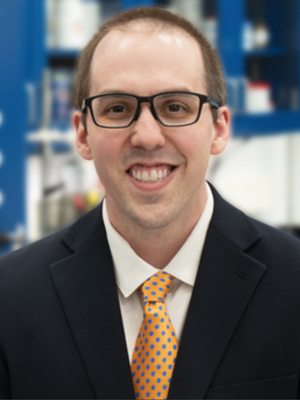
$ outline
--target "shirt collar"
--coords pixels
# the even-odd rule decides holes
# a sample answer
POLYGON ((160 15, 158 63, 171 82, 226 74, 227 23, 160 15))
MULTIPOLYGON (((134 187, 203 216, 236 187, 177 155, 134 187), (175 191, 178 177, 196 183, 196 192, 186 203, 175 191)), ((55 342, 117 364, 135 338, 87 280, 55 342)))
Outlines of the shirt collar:
MULTIPOLYGON (((129 297, 144 281, 157 272, 157 269, 152 266, 139 257, 133 250, 128 243, 114 228, 110 223, 107 211, 105 199, 104 199, 102 211, 103 215, 103 219, 107 235, 108 242, 113 259, 117 285, 125 298, 129 297)), ((195 281, 204 244, 209 224, 213 213, 214 203, 212 194, 208 184, 206 184, 207 192, 207 199, 205 207, 202 214, 189 237, 164 270, 172 275, 179 280, 189 285, 194 286, 195 281)))

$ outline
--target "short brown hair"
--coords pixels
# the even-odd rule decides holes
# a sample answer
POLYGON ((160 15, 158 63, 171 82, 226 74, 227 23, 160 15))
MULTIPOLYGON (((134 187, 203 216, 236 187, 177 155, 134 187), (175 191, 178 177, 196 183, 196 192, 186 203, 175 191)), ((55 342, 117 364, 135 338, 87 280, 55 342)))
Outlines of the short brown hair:
MULTIPOLYGON (((78 69, 75 106, 80 110, 83 99, 89 96, 90 86, 90 70, 93 57, 96 48, 99 43, 110 31, 124 28, 134 21, 144 21, 147 23, 157 23, 162 28, 181 28, 199 43, 204 62, 207 91, 207 95, 221 106, 226 104, 227 96, 223 73, 219 58, 216 52, 209 43, 203 34, 187 20, 162 8, 156 7, 142 7, 128 10, 119 14, 104 24, 94 36, 81 53, 78 64, 78 69)), ((215 123, 218 114, 216 109, 212 109, 214 121, 215 123)))

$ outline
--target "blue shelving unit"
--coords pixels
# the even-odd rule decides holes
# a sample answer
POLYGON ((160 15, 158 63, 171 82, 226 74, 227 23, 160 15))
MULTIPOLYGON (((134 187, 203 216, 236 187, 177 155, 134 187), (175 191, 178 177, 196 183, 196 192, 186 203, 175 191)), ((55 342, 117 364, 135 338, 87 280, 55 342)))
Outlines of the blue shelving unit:
POLYGON ((67 58, 73 59, 78 57, 80 53, 80 51, 71 49, 70 50, 66 49, 49 49, 47 52, 48 59, 55 58, 60 58, 69 59, 67 58))
POLYGON ((273 135, 277 133, 298 132, 300 131, 300 116, 299 111, 282 111, 278 110, 269 113, 263 114, 244 114, 236 115, 233 120, 233 128, 236 136, 248 136, 262 135, 266 136, 273 135))
POLYGON ((229 92, 229 103, 234 110, 233 127, 234 136, 247 136, 266 135, 300 131, 300 106, 292 103, 292 98, 296 93, 300 94, 300 34, 299 30, 300 12, 300 0, 290 0, 286 2, 279 0, 217 0, 217 5, 219 28, 219 40, 218 47, 226 74, 229 92), (272 98, 275 104, 274 112, 263 114, 247 114, 245 107, 245 80, 253 66, 260 71, 259 79, 270 83, 272 88, 272 98), (242 41, 243 24, 249 17, 248 13, 252 13, 255 17, 255 10, 260 10, 259 15, 266 23, 271 33, 271 41, 269 46, 263 49, 255 49, 248 52, 243 50, 242 41))
POLYGON ((26 28, 25 7, 24 1, 10 0, 2 0, 0 11, 0 43, 2 56, 0 66, 0 86, 1 90, 0 103, 0 110, 2 122, 0 128, 0 149, 2 162, 0 168, 0 190, 1 194, 0 215, 0 230, 2 238, 6 237, 9 242, 0 244, 0 255, 10 250, 12 246, 8 239, 16 229, 17 225, 24 225, 25 221, 25 204, 24 200, 25 186, 25 146, 23 133, 25 128, 26 120, 26 94, 24 88, 25 75, 24 30, 26 28))
POLYGON ((148 6, 152 6, 156 4, 156 1, 154 0, 122 0, 121 4, 121 8, 124 10, 129 9, 136 7, 148 6))
POLYGON ((0 151, 1 155, 0 174, 0 237, 0 256, 11 250, 14 235, 20 226, 26 228, 25 197, 26 171, 26 150, 25 133, 29 130, 35 129, 40 125, 41 105, 41 77, 44 65, 45 48, 43 38, 44 27, 43 14, 43 3, 39 0, 1 0, 0 13, 0 49, 1 53, 0 72, 0 112, 1 116, 0 133, 0 151))
MULTIPOLYGON (((206 0, 206 5, 211 11, 213 8, 218 19, 218 49, 224 68, 228 84, 229 104, 233 110, 233 135, 238 136, 245 136, 266 135, 300 130, 300 110, 289 104, 288 98, 292 91, 299 90, 300 86, 300 35, 298 26, 300 19, 300 0, 290 0, 286 3, 281 0, 206 0), (261 79, 269 82, 272 86, 272 97, 275 103, 275 111, 271 113, 262 115, 248 114, 245 109, 245 78, 247 76, 250 63, 256 63, 263 70, 261 79), (242 35, 244 21, 249 18, 248 12, 259 8, 262 12, 262 16, 270 29, 272 37, 270 45, 264 49, 254 49, 250 51, 244 51, 242 47, 242 35), (284 86, 287 92, 285 101, 282 92, 284 86), (280 25, 278 25, 278 15, 280 15, 280 25)), ((133 7, 157 5, 164 5, 167 1, 157 0, 120 0, 120 9, 128 9, 133 7)), ((53 49, 48 52, 48 59, 59 58, 67 60, 78 56, 79 51, 57 50, 53 49)))
MULTIPOLYGON (((276 133, 300 131, 300 107, 291 107, 289 100, 290 93, 294 90, 300 93, 300 0, 289 0, 285 2, 281 0, 205 0, 204 3, 209 10, 214 10, 218 20, 218 48, 225 71, 228 82, 237 82, 238 91, 234 94, 229 86, 229 103, 235 102, 236 110, 233 121, 234 136, 270 135, 276 133), (276 110, 270 114, 250 115, 245 112, 244 105, 245 89, 243 83, 253 62, 260 66, 262 78, 271 83, 273 89, 272 93, 276 104, 276 110), (257 49, 247 52, 242 49, 242 31, 244 22, 255 8, 263 10, 263 16, 272 34, 272 41, 266 49, 257 49)), ((28 145, 25 140, 25 134, 40 127, 42 112, 42 84, 45 67, 50 65, 54 60, 74 64, 79 52, 74 50, 46 49, 46 29, 45 0, 1 0, 0 11, 0 50, 2 55, 0 65, 0 251, 0 255, 11 249, 11 243, 1 244, 3 233, 8 237, 16 231, 17 227, 26 225, 25 208, 25 164, 28 148, 39 150, 39 146, 28 145)), ((167 0, 119 0, 120 10, 134 7, 155 5, 162 6, 167 5, 167 0)), ((100 0, 105 5, 110 7, 110 0, 100 0)))
POLYGON ((245 56, 248 57, 273 57, 284 56, 286 53, 283 47, 278 47, 273 46, 265 49, 256 49, 249 51, 245 52, 245 56))

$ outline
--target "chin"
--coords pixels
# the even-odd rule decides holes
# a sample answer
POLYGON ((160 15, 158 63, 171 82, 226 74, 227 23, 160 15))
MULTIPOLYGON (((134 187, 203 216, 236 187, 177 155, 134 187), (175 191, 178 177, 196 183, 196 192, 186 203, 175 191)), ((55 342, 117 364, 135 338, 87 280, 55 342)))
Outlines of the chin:
POLYGON ((130 217, 135 223, 135 224, 144 229, 153 230, 159 229, 163 228, 167 226, 175 219, 175 215, 172 215, 169 208, 162 208, 156 209, 152 206, 147 206, 140 210, 131 210, 130 217))

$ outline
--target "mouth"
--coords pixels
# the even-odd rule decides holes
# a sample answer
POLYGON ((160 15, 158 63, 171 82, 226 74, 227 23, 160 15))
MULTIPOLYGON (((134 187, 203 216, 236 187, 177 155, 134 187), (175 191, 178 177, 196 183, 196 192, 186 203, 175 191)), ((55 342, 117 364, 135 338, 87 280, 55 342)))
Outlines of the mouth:
POLYGON ((162 164, 151 166, 147 166, 140 164, 135 164, 130 167, 127 171, 128 174, 136 180, 143 183, 152 184, 157 182, 162 181, 168 177, 172 173, 176 167, 171 165, 166 164, 162 164))

